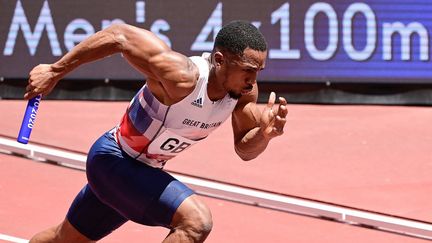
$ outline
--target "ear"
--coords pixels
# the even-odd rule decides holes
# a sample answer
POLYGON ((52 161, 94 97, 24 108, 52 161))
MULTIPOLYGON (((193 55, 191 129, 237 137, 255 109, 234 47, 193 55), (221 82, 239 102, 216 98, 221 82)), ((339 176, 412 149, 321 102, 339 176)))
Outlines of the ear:
POLYGON ((221 66, 224 64, 225 60, 224 60, 225 58, 223 54, 224 53, 222 53, 219 51, 218 51, 214 53, 214 57, 215 65, 220 67, 221 66))

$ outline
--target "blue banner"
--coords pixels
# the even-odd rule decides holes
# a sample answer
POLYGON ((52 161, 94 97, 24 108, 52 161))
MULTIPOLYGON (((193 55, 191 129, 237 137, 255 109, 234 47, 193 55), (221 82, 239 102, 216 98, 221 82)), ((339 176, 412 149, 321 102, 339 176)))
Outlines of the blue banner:
MULTIPOLYGON (((321 1, 266 1, 262 0, 248 1, 149 1, 93 0, 60 1, 38 0, 29 1, 15 0, 0 0, 0 78, 25 78, 32 67, 40 63, 49 63, 55 61, 85 38, 99 30, 113 23, 122 22, 151 30, 175 50, 189 56, 211 51, 214 38, 222 26, 232 20, 239 19, 248 20, 258 27, 266 37, 269 44, 268 58, 266 68, 259 76, 259 81, 288 82, 344 82, 367 83, 432 83, 430 31, 432 27, 432 4, 427 0, 379 0, 351 1, 347 0, 321 1)), ((66 77, 72 79, 111 79, 124 80, 143 79, 142 75, 132 68, 118 55, 99 62, 86 65, 66 77)))

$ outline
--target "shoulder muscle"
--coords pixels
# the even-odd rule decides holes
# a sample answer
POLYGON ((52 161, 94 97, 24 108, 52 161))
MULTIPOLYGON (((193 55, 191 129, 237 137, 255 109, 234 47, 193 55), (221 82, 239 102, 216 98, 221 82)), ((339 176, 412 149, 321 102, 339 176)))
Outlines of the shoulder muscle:
POLYGON ((146 75, 150 79, 161 83, 167 94, 175 100, 186 95, 191 92, 195 86, 199 73, 198 69, 190 59, 183 55, 170 49, 166 44, 150 31, 125 24, 121 24, 111 27, 115 37, 120 45, 121 51, 123 55, 137 70, 146 75))
POLYGON ((199 71, 197 66, 187 57, 179 53, 172 51, 167 51, 153 57, 149 61, 149 65, 151 69, 151 72, 154 76, 164 87, 167 91, 171 93, 175 92, 175 94, 183 97, 190 93, 194 89, 197 80, 199 76, 199 71))

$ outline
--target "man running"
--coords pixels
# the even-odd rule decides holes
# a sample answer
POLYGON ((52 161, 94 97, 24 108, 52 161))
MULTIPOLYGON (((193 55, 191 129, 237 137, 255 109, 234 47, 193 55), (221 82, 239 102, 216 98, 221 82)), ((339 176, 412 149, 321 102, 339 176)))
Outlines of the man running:
POLYGON ((64 221, 59 225, 38 233, 29 242, 94 242, 101 239, 129 220, 145 225, 168 227, 170 232, 163 242, 203 242, 211 231, 212 221, 210 210, 190 189, 162 169, 166 162, 206 137, 232 115, 235 151, 242 160, 252 160, 264 151, 271 139, 282 134, 287 113, 286 100, 279 97, 279 104, 275 106, 275 93, 271 93, 266 107, 261 112, 257 106, 258 90, 256 80, 258 73, 264 68, 267 52, 267 44, 259 30, 249 23, 242 21, 234 21, 223 27, 217 35, 212 53, 205 53, 201 56, 187 57, 170 49, 165 43, 149 31, 125 24, 116 24, 98 32, 80 43, 56 63, 38 65, 30 73, 29 81, 24 98, 29 99, 39 94, 47 95, 64 76, 81 65, 120 52, 131 65, 147 77, 146 82, 132 100, 120 123, 97 140, 89 151, 86 170, 88 182, 74 200, 64 221))

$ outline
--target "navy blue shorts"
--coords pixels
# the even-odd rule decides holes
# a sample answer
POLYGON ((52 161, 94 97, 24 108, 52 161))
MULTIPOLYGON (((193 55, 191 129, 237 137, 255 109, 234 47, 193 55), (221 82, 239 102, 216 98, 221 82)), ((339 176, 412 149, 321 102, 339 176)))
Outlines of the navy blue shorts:
POLYGON ((173 216, 180 204, 188 197, 193 194, 193 191, 164 171, 147 165, 132 158, 123 152, 119 147, 112 134, 107 132, 95 142, 88 155, 86 168, 88 184, 79 192, 68 211, 67 218, 72 225, 81 233, 91 240, 99 240, 129 220, 145 225, 154 226, 161 226, 169 228, 173 216))

